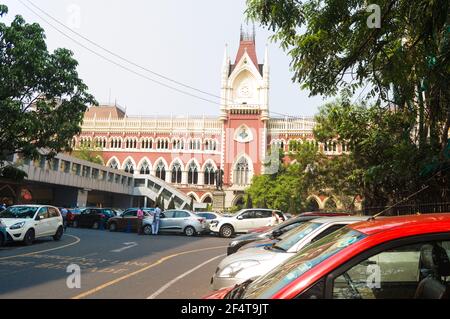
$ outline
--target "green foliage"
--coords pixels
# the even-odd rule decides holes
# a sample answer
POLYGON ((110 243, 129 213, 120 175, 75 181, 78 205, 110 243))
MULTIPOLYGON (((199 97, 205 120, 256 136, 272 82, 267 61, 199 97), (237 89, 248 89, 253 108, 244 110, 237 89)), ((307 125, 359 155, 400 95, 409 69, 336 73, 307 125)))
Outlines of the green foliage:
POLYGON ((79 77, 76 69, 78 64, 69 50, 63 49, 56 49, 52 54, 48 51, 45 41, 44 31, 37 23, 27 24, 21 16, 16 16, 9 26, 3 22, 7 10, 6 6, 0 5, 0 110, 2 115, 0 119, 0 164, 10 155, 16 153, 20 153, 29 158, 37 158, 39 149, 48 149, 50 157, 61 151, 69 151, 71 138, 80 132, 80 124, 83 118, 87 105, 96 103, 93 97, 87 92, 88 88, 79 77))
POLYGON ((24 180, 27 176, 27 174, 21 170, 14 166, 10 165, 6 165, 2 167, 0 167, 0 177, 7 179, 12 180, 16 182, 20 182, 24 180))
MULTIPOLYGON (((424 183, 430 186, 430 191, 418 197, 418 201, 448 201, 450 196, 448 191, 450 163, 445 154, 449 140, 450 116, 450 2, 446 0, 380 0, 375 3, 381 7, 381 28, 368 28, 367 21, 373 11, 366 11, 368 2, 364 0, 247 0, 247 16, 274 31, 273 37, 292 58, 293 80, 299 83, 313 95, 334 96, 340 93, 342 101, 324 106, 317 118, 316 137, 323 142, 335 138, 350 145, 352 154, 335 159, 317 158, 313 173, 309 176, 300 174, 299 188, 303 193, 312 188, 327 193, 327 188, 342 194, 364 194, 366 206, 393 203, 418 190, 424 183), (350 101, 357 91, 361 90, 359 97, 372 107, 354 105, 350 101)), ((275 188, 281 181, 266 176, 275 188)), ((269 199, 268 203, 273 205, 274 201, 269 199)))
POLYGON ((100 155, 96 153, 98 149, 88 147, 83 145, 71 154, 78 158, 93 163, 101 165, 105 165, 103 159, 100 155))
POLYGON ((190 210, 193 211, 194 211, 194 198, 191 197, 191 201, 189 207, 190 210))

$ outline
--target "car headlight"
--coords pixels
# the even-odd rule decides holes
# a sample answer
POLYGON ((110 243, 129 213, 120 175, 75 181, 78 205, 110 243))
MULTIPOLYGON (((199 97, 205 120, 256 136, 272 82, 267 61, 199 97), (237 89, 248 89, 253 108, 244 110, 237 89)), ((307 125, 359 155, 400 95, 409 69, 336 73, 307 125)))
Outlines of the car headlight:
POLYGON ((21 229, 25 224, 25 222, 19 222, 21 223, 17 223, 11 226, 10 229, 13 230, 21 229))
POLYGON ((227 266, 219 273, 219 277, 231 278, 233 277, 242 270, 248 267, 256 266, 256 265, 260 264, 258 261, 254 260, 246 260, 248 261, 243 261, 235 262, 227 266))

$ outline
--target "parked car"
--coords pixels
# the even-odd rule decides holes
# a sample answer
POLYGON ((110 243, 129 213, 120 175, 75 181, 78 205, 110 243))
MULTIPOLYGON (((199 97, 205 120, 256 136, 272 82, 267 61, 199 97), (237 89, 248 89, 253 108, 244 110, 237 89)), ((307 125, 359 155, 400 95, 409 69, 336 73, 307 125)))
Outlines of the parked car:
MULTIPOLYGON (((248 233, 252 229, 253 229, 270 225, 273 210, 265 209, 245 209, 240 211, 233 216, 225 216, 217 220, 212 221, 210 225, 210 230, 215 233, 218 233, 222 237, 229 238, 238 233, 248 233)), ((275 211, 278 215, 283 221, 287 220, 286 216, 280 211, 275 211)))
POLYGON ((66 222, 68 226, 72 226, 75 218, 75 216, 79 215, 83 209, 75 208, 66 209, 68 210, 68 211, 66 215, 66 222))
POLYGON ((83 228, 92 228, 94 229, 105 228, 106 225, 109 219, 117 216, 117 212, 111 209, 107 208, 91 208, 83 210, 80 214, 74 216, 74 218, 72 222, 72 226, 76 228, 80 227, 83 228))
MULTIPOLYGON (((138 220, 137 216, 138 208, 131 208, 124 211, 121 215, 110 218, 107 222, 106 228, 112 232, 119 231, 123 231, 138 232, 138 220)), ((153 220, 152 215, 153 209, 148 208, 144 208, 144 220, 149 219, 153 220)))
POLYGON ((199 213, 195 213, 200 217, 201 217, 205 218, 206 222, 206 227, 207 231, 210 231, 210 225, 213 220, 217 220, 223 217, 224 216, 220 214, 215 212, 197 212, 199 213))
POLYGON ((257 278, 265 274, 294 255, 304 247, 340 229, 349 224, 358 222, 368 218, 366 217, 334 217, 330 218, 321 218, 312 220, 301 225, 284 234, 279 241, 272 245, 245 249, 227 257, 219 264, 211 280, 211 289, 217 290, 244 282, 248 280, 257 278))
POLYGON ((252 243, 256 245, 263 240, 268 240, 269 243, 271 243, 285 233, 299 226, 304 223, 312 220, 318 218, 313 216, 309 216, 305 217, 296 217, 288 220, 276 226, 270 228, 265 232, 258 233, 256 232, 251 232, 247 234, 242 235, 234 239, 228 246, 227 251, 227 255, 231 255, 237 252, 243 247, 252 243))
MULTIPOLYGON (((186 210, 168 210, 161 213, 160 220, 160 232, 177 233, 183 233, 187 236, 194 236, 202 233, 208 230, 206 224, 206 218, 201 217, 196 214, 186 210)), ((152 218, 148 220, 144 220, 144 234, 148 235, 152 234, 152 230, 151 225, 153 221, 152 218)))
POLYGON ((63 234, 63 219, 59 211, 56 207, 43 205, 20 205, 16 206, 12 206, 0 213, 0 218, 6 226, 6 230, 9 235, 8 238, 14 241, 21 241, 27 245, 31 245, 35 239, 50 236, 52 236, 54 240, 59 241, 63 234))
POLYGON ((279 265, 258 280, 245 282, 240 285, 222 290, 207 297, 213 299, 219 298, 234 299, 294 299, 449 299, 450 288, 446 279, 450 274, 450 214, 427 214, 418 215, 370 219, 366 221, 350 225, 306 247, 292 258, 279 265))
POLYGON ((7 239, 6 225, 0 219, 0 247, 1 247, 6 243, 7 239))
MULTIPOLYGON (((315 217, 313 218, 322 217, 330 217, 347 216, 351 216, 351 214, 345 213, 333 213, 319 212, 313 213, 315 212, 311 212, 309 213, 303 213, 295 217, 289 217, 289 214, 286 214, 288 221, 292 218, 305 217, 315 217)), ((265 227, 256 228, 249 231, 248 233, 261 233, 259 234, 265 233, 269 231, 274 227, 272 226, 263 226, 265 227)))

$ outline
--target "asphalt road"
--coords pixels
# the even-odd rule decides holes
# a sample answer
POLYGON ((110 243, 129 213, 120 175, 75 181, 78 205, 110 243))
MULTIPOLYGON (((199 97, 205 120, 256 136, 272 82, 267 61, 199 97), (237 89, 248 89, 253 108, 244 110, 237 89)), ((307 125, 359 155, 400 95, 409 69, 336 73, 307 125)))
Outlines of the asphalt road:
POLYGON ((101 298, 106 299, 143 299, 147 298, 162 299, 196 299, 210 293, 209 284, 210 278, 220 261, 224 257, 229 240, 211 236, 204 236, 190 238, 180 235, 141 236, 127 233, 112 233, 105 231, 69 228, 61 241, 56 242, 51 239, 41 239, 28 248, 19 244, 11 244, 0 249, 0 299, 16 298, 61 299, 101 298), (67 271, 69 265, 78 265, 81 271, 80 282, 81 286, 69 288, 66 282, 77 283, 73 279, 73 273, 67 271))

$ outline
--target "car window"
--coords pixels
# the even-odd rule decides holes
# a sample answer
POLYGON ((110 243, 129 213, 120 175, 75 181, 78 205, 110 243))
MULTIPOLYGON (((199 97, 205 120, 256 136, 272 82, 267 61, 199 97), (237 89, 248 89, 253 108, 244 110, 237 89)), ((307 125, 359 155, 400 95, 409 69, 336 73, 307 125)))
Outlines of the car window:
POLYGON ((251 219, 255 218, 256 214, 255 215, 255 211, 249 211, 245 212, 238 216, 242 217, 242 219, 251 219))
POLYGON ((175 212, 173 211, 167 211, 165 212, 164 213, 164 218, 174 218, 174 216, 175 212))
POLYGON ((299 227, 287 233, 286 233, 282 236, 282 240, 277 243, 274 247, 286 251, 288 250, 296 244, 301 240, 310 234, 322 225, 323 224, 317 223, 313 223, 307 222, 309 223, 305 223, 299 227))
POLYGON ((434 279, 433 289, 436 289, 440 284, 443 275, 448 275, 447 271, 440 273, 438 264, 449 262, 450 251, 447 248, 450 242, 435 241, 437 242, 426 242, 419 244, 401 246, 397 248, 384 251, 364 260, 336 277, 333 281, 333 298, 338 299, 404 299, 421 298, 423 283, 428 280, 433 281, 434 279))
POLYGON ((190 217, 189 213, 181 211, 177 211, 174 215, 174 218, 186 218, 190 217))
POLYGON ((48 208, 49 212, 49 217, 51 218, 55 218, 60 216, 60 215, 56 208, 50 207, 48 208))
POLYGON ((255 217, 253 218, 271 218, 272 214, 272 212, 270 211, 255 211, 255 217))
POLYGON ((42 219, 47 219, 49 218, 49 214, 48 209, 47 207, 43 207, 39 210, 38 215, 42 221, 42 219))
POLYGON ((123 217, 129 218, 133 217, 137 217, 137 211, 135 210, 131 210, 126 212, 123 214, 123 217))
POLYGON ((36 207, 35 207, 14 206, 8 208, 0 213, 0 218, 13 218, 30 219, 34 218, 35 215, 38 208, 36 207))
POLYGON ((340 229, 346 225, 343 224, 336 224, 338 225, 333 225, 329 227, 323 231, 310 241, 312 242, 310 243, 317 241, 334 232, 340 229))
POLYGON ((284 234, 285 233, 295 228, 300 226, 302 223, 303 222, 298 222, 296 223, 295 223, 288 225, 284 227, 280 227, 280 232, 281 230, 284 234))
POLYGON ((276 267, 268 273, 249 285, 243 297, 245 299, 268 299, 283 288, 297 279, 305 273, 314 267, 325 261, 332 256, 364 239, 367 235, 346 227, 316 242, 305 247, 293 257, 276 267))

